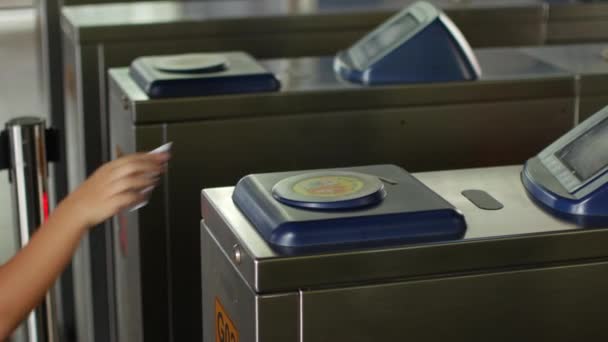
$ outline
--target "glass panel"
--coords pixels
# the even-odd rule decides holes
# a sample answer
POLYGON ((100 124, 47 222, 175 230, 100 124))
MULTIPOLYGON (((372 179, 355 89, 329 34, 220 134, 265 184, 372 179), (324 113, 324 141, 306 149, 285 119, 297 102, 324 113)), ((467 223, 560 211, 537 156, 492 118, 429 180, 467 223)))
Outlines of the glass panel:
POLYGON ((399 18, 383 29, 354 47, 350 53, 353 60, 357 66, 362 68, 367 66, 368 63, 373 60, 379 55, 389 48, 403 37, 407 35, 417 27, 419 23, 412 14, 408 14, 399 18))
POLYGON ((603 121, 582 135, 556 153, 556 157, 562 161, 582 183, 592 177, 608 165, 608 119, 604 119, 603 121))

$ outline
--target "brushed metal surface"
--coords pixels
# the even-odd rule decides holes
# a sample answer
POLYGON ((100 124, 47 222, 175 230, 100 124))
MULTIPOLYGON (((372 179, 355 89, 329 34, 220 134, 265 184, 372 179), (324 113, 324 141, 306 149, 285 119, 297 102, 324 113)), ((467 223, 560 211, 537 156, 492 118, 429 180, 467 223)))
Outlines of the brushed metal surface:
POLYGON ((522 53, 535 57, 568 72, 586 75, 606 74, 608 71, 608 60, 603 57, 608 47, 608 43, 591 43, 589 44, 576 44, 552 46, 532 47, 520 48, 522 53))
MULTIPOLYGON (((76 73, 82 65, 82 59, 96 60, 97 56, 96 49, 92 47, 75 50, 71 48, 71 42, 64 40, 64 58, 66 78, 65 105, 65 132, 66 160, 68 176, 68 191, 73 191, 101 163, 101 155, 98 151, 101 143, 100 124, 100 117, 84 117, 79 113, 99 110, 95 103, 80 103, 81 97, 99 93, 99 85, 95 83, 83 82, 82 79, 75 78, 76 73)), ((101 229, 93 229, 84 238, 80 244, 73 259, 76 328, 79 341, 94 341, 94 336, 101 336, 105 340, 110 340, 110 315, 111 299, 107 283, 108 276, 103 272, 96 272, 92 270, 108 270, 108 263, 109 243, 105 237, 107 230, 101 229)), ((82 75, 88 75, 97 71, 93 68, 81 69, 82 75)))
POLYGON ((290 113, 302 113, 355 110, 376 108, 457 104, 480 102, 505 101, 573 96, 574 86, 573 74, 513 49, 477 49, 477 53, 485 74, 480 81, 367 87, 346 83, 336 78, 331 67, 331 58, 306 58, 269 60, 264 62, 265 66, 277 75, 282 83, 282 89, 276 93, 252 94, 152 100, 130 80, 127 68, 117 68, 110 71, 110 88, 127 96, 132 105, 135 121, 140 124, 164 122, 179 122, 195 120, 258 116, 283 115, 290 113), (212 108, 212 110, 201 110, 201 108, 212 108))
MULTIPOLYGON (((148 54, 189 52, 194 45, 206 49, 245 49, 259 56, 330 54, 346 46, 401 7, 403 3, 395 1, 374 1, 354 4, 341 2, 279 1, 270 0, 266 2, 226 1, 211 3, 194 2, 182 3, 177 2, 116 4, 64 8, 62 23, 64 35, 65 86, 64 90, 66 113, 65 122, 68 141, 69 188, 72 189, 109 156, 108 136, 107 87, 105 72, 108 67, 128 64, 137 54, 148 54)), ((95 276, 89 269, 108 269, 113 266, 107 263, 110 242, 106 241, 104 230, 96 229, 83 243, 75 260, 75 281, 79 298, 78 319, 87 323, 79 328, 80 339, 92 340, 94 334, 110 331, 112 326, 111 307, 103 304, 112 300, 105 294, 112 292, 103 288, 105 279, 87 280, 95 276), (98 248, 100 253, 93 255, 90 250, 98 248)), ((485 34, 488 30, 476 30, 479 25, 493 25, 495 19, 508 14, 513 18, 510 25, 494 25, 496 29, 511 27, 504 36, 512 43, 514 30, 524 32, 522 43, 538 43, 540 39, 537 30, 544 10, 534 1, 519 1, 506 7, 504 1, 474 1, 469 4, 451 5, 449 1, 444 1, 445 6, 455 9, 456 23, 470 21, 473 28, 469 37, 474 43, 476 31, 485 34), (484 22, 467 13, 469 9, 483 17, 494 16, 494 20, 484 22)))
POLYGON ((237 270, 231 267, 230 256, 223 253, 213 236, 202 225, 200 243, 202 266, 202 275, 206 280, 202 288, 197 288, 202 294, 201 308, 203 312, 201 324, 204 341, 216 341, 217 330, 215 312, 215 301, 218 300, 224 308, 239 334, 239 341, 254 341, 258 342, 273 341, 297 341, 299 334, 299 295, 296 291, 265 295, 257 295, 243 280, 237 270))
POLYGON ((422 341, 516 341, 568 341, 577 340, 598 341, 608 339, 608 334, 601 319, 608 311, 604 303, 608 298, 608 261, 581 263, 574 262, 570 265, 558 267, 527 267, 521 271, 493 272, 479 271, 467 276, 453 276, 442 274, 434 278, 390 284, 383 283, 349 288, 302 292, 302 341, 351 341, 355 342, 408 339, 422 341))
MULTIPOLYGON (((479 82, 373 88, 359 88, 337 83, 332 77, 327 77, 314 59, 300 59, 292 71, 277 63, 286 73, 293 72, 293 81, 282 93, 241 96, 150 100, 128 79, 124 69, 110 70, 110 94, 112 101, 112 120, 137 130, 160 124, 167 126, 167 139, 174 142, 170 166, 167 208, 171 208, 166 226, 171 253, 167 261, 171 268, 172 304, 175 317, 174 324, 196 324, 193 319, 200 310, 194 300, 199 294, 200 274, 192 273, 191 267, 198 267, 200 231, 191 228, 200 220, 198 191, 193 190, 212 186, 231 185, 247 173, 380 163, 397 163, 413 170, 426 170, 521 163, 572 126, 574 102, 572 77, 556 69, 543 66, 537 74, 534 61, 524 56, 493 74, 505 74, 504 79, 484 80, 479 82), (519 71, 520 79, 514 79, 504 70, 519 71), (338 90, 331 90, 330 84, 335 84, 338 90)), ((255 277, 251 256, 243 252, 240 272, 248 277, 255 277)), ((268 289, 276 285, 263 276, 260 288, 268 289)), ((228 242, 231 254, 235 241, 228 242)), ((175 332, 190 331, 185 327, 175 332)), ((496 50, 487 56, 500 54, 496 50)), ((282 283, 278 288, 293 283, 282 283)))
POLYGON ((550 4, 547 25, 547 35, 546 40, 548 44, 558 44, 582 42, 605 41, 608 37, 606 29, 608 26, 608 5, 604 2, 583 3, 579 1, 573 2, 564 1, 550 4))
MULTIPOLYGON (((368 31, 413 1, 383 0, 371 0, 342 2, 329 0, 309 1, 262 0, 258 1, 230 1, 152 2, 73 6, 63 9, 63 26, 66 33, 75 40, 82 42, 121 40, 131 39, 120 33, 127 29, 140 39, 156 39, 160 36, 168 37, 217 36, 219 31, 223 35, 261 34, 276 31, 277 26, 286 31, 332 31, 358 27, 362 31, 368 31), (239 25, 233 25, 238 19, 239 25)), ((526 0, 511 1, 495 0, 457 2, 446 0, 433 0, 434 4, 453 16, 457 25, 462 25, 465 35, 476 44, 483 43, 495 46, 511 43, 538 44, 542 42, 546 7, 542 1, 526 0), (480 26, 492 27, 501 33, 491 38, 484 30, 475 30, 480 26)))
POLYGON ((239 323, 262 331, 268 322, 275 322, 274 327, 290 327, 298 336, 276 334, 267 335, 264 341, 366 341, 408 339, 430 341, 490 339, 494 341, 535 340, 567 341, 576 340, 604 340, 608 335, 602 318, 608 311, 604 304, 608 297, 608 256, 604 247, 608 239, 608 231, 604 229, 586 230, 553 218, 535 206, 527 196, 520 182, 521 165, 501 167, 418 173, 417 177, 464 212, 470 229, 461 241, 299 256, 281 256, 272 251, 235 207, 231 199, 232 187, 203 190, 203 214, 205 218, 201 226, 203 278, 204 341, 214 341, 211 300, 217 296, 228 302, 239 323), (504 209, 496 211, 480 210, 460 194, 463 188, 483 189, 503 202, 504 209), (259 298, 292 294, 294 290, 297 303, 281 300, 280 309, 251 312, 250 302, 259 298), (237 242, 245 253, 240 263, 234 262, 229 249, 237 242), (292 315, 295 304, 300 315, 292 315))
POLYGON ((570 73, 578 74, 577 81, 577 85, 575 89, 579 104, 577 119, 577 123, 582 121, 590 116, 608 104, 608 99, 606 95, 608 91, 608 44, 604 43, 598 43, 596 44, 578 44, 566 46, 551 46, 532 48, 523 48, 522 52, 534 57, 541 59, 547 63, 566 71, 570 73))
POLYGON ((467 233, 462 240, 439 243, 413 245, 394 248, 360 250, 349 252, 285 257, 276 253, 266 244, 233 204, 231 197, 232 187, 203 190, 203 212, 205 223, 225 251, 238 242, 246 253, 241 264, 235 266, 253 289, 262 293, 305 287, 314 287, 371 281, 375 279, 412 278, 442 273, 467 272, 484 269, 506 269, 528 265, 558 264, 572 260, 591 259, 605 257, 606 253, 602 246, 608 238, 608 231, 604 229, 590 230, 579 228, 569 223, 557 220, 535 206, 527 196, 519 180, 520 166, 445 171, 414 174, 424 183, 464 212, 468 225, 467 233), (505 205, 504 209, 496 211, 481 210, 468 201, 460 192, 465 189, 478 189, 486 191, 505 205), (355 269, 347 265, 359 265, 355 269))
MULTIPOLYGON (((108 240, 112 243, 111 247, 113 271, 113 278, 109 286, 115 293, 117 335, 119 341, 146 341, 150 339, 170 340, 172 335, 171 298, 170 294, 171 286, 170 248, 166 221, 169 208, 166 191, 169 185, 166 175, 160 185, 155 189, 147 206, 135 212, 124 212, 113 219, 108 240)), ((150 125, 136 130, 130 123, 130 117, 118 114, 111 122, 112 137, 110 142, 112 158, 116 158, 121 153, 131 153, 144 150, 150 150, 162 144, 166 136, 165 126, 161 125, 150 125)), ((118 98, 111 98, 110 102, 116 112, 125 111, 122 100, 118 98)))
MULTIPOLYGON (((510 269, 473 269, 463 273, 443 272, 402 280, 379 279, 375 281, 362 281, 344 285, 330 284, 319 287, 300 285, 298 293, 280 292, 273 294, 260 294, 251 290, 217 239, 219 231, 208 227, 213 223, 205 221, 201 226, 201 243, 203 266, 203 319, 204 342, 215 341, 215 325, 213 303, 215 298, 228 305, 228 313, 247 339, 254 341, 250 334, 252 324, 258 341, 368 341, 400 339, 404 337, 425 341, 466 340, 481 340, 489 338, 496 341, 529 340, 571 341, 581 338, 588 340, 604 340, 607 335, 602 318, 607 310, 604 303, 608 297, 607 282, 608 262, 603 258, 592 260, 569 260, 561 264, 513 264, 510 269), (261 303, 271 298, 275 306, 257 305, 254 314, 250 303, 254 301, 261 303)), ((372 266, 351 258, 350 268, 355 272, 368 273, 372 266)), ((416 263, 425 263, 430 259, 450 263, 448 254, 440 257, 415 258, 416 263)), ((400 256, 401 268, 411 267, 407 256, 400 256)), ((515 249, 513 255, 531 253, 526 247, 515 249)), ((547 252, 559 246, 547 244, 543 246, 547 252)), ((471 255, 472 259, 486 257, 491 254, 471 255)), ((325 267, 321 257, 316 262, 325 267)))
MULTIPOLYGON (((67 60, 76 62, 67 66, 66 94, 68 112, 78 116, 76 125, 68 124, 69 128, 79 130, 100 129, 99 133, 91 132, 91 140, 87 140, 86 169, 94 169, 109 148, 105 131, 108 119, 106 90, 107 84, 105 73, 108 67, 127 64, 136 53, 152 54, 186 52, 192 46, 206 46, 199 49, 220 49, 242 47, 259 56, 298 55, 332 54, 339 48, 346 46, 396 10, 379 11, 361 10, 347 13, 348 9, 341 13, 340 4, 304 1, 300 3, 285 2, 287 7, 280 5, 263 13, 257 22, 249 20, 240 21, 232 17, 221 16, 231 9, 219 10, 215 15, 218 20, 207 20, 208 13, 200 12, 204 25, 187 19, 197 15, 194 10, 171 10, 161 11, 152 9, 174 6, 169 3, 154 6, 150 4, 107 5, 108 13, 115 10, 115 15, 103 15, 104 8, 88 6, 66 9, 63 21, 64 36, 69 48, 67 60), (291 7, 294 11, 305 14, 296 16, 288 15, 283 18, 269 18, 266 14, 291 7), (340 27, 328 33, 318 28, 339 26, 340 27), (110 21, 121 16, 126 21, 122 24, 110 21), (257 33, 254 39, 251 34, 265 29, 266 36, 257 33), (310 13, 323 13, 322 21, 310 13), (366 13, 366 20, 361 19, 361 11, 366 13), (220 29, 227 35, 216 36, 220 29), (83 27, 71 25, 77 22, 83 27)), ((546 7, 534 1, 507 2, 516 6, 509 9, 506 1, 498 2, 471 1, 445 7, 463 29, 469 40, 475 45, 492 44, 541 44, 544 38, 546 7), (484 19, 475 19, 466 14, 467 5, 480 13, 484 19), (497 35, 493 29, 500 29, 502 33, 497 35)), ((277 112, 301 103, 305 114, 307 104, 331 99, 324 95, 316 95, 305 103, 300 99, 274 107, 277 112)), ((562 92, 564 82, 545 83, 546 88, 562 92)), ((222 107, 236 116, 238 108, 218 100, 222 107)), ((240 107, 253 107, 256 100, 242 98, 240 107)), ((148 123, 159 123, 157 114, 147 114, 148 123)), ((476 93, 480 89, 463 87, 463 91, 476 93)), ((106 251, 92 259, 101 260, 106 257, 106 251)), ((356 95, 346 98, 350 102, 358 102, 356 95)), ((164 111, 172 108, 168 107, 156 106, 158 110, 164 111)), ((248 11, 252 4, 246 4, 241 7, 248 11)), ((233 2, 225 2, 230 9, 233 2)), ((395 101, 400 97, 388 96, 395 101)), ((498 91, 489 91, 497 96, 498 91)), ((529 92, 520 87, 522 93, 529 92)), ((92 262, 86 258, 85 264, 92 262)), ((415 98, 416 92, 409 95, 415 98)), ((382 97, 379 93, 372 96, 382 97)), ((74 171, 80 174, 86 171, 74 171)))

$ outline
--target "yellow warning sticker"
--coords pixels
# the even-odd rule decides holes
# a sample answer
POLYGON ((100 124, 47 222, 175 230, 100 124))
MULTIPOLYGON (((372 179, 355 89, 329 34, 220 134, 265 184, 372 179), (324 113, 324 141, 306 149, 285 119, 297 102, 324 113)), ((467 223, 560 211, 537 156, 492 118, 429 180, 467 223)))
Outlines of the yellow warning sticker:
POLYGON ((228 315, 217 297, 215 299, 215 315, 216 337, 215 342, 239 342, 239 336, 238 331, 235 326, 233 322, 228 315))

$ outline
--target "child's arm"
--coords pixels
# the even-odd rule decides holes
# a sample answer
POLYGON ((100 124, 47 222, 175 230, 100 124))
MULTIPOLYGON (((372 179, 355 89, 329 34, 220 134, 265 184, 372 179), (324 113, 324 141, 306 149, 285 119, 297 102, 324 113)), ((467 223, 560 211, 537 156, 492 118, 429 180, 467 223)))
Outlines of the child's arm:
POLYGON ((13 330, 41 300, 51 285, 69 262, 80 240, 88 229, 104 221, 123 209, 128 208, 144 200, 149 193, 142 194, 142 190, 154 185, 163 171, 169 156, 164 154, 135 154, 118 159, 101 167, 86 181, 63 201, 59 205, 46 222, 40 226, 27 245, 8 262, 0 267, 0 341, 5 340, 13 330))

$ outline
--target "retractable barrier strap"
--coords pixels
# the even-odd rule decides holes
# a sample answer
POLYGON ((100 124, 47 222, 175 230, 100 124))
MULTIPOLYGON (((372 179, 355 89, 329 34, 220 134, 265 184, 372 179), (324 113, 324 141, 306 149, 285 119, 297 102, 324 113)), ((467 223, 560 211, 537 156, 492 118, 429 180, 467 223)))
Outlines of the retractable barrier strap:
POLYGON ((4 129, 0 134, 0 170, 7 169, 11 168, 10 167, 10 158, 11 160, 9 146, 8 132, 4 129))
MULTIPOLYGON (((48 162, 59 162, 61 159, 61 139, 59 130, 52 128, 48 128, 46 131, 46 154, 48 162)), ((11 161, 9 141, 9 136, 8 131, 4 130, 0 132, 0 170, 9 169, 11 168, 11 161)))
POLYGON ((61 158, 61 148, 60 150, 61 142, 61 138, 58 130, 52 127, 46 129, 46 153, 48 162, 59 162, 61 158))

